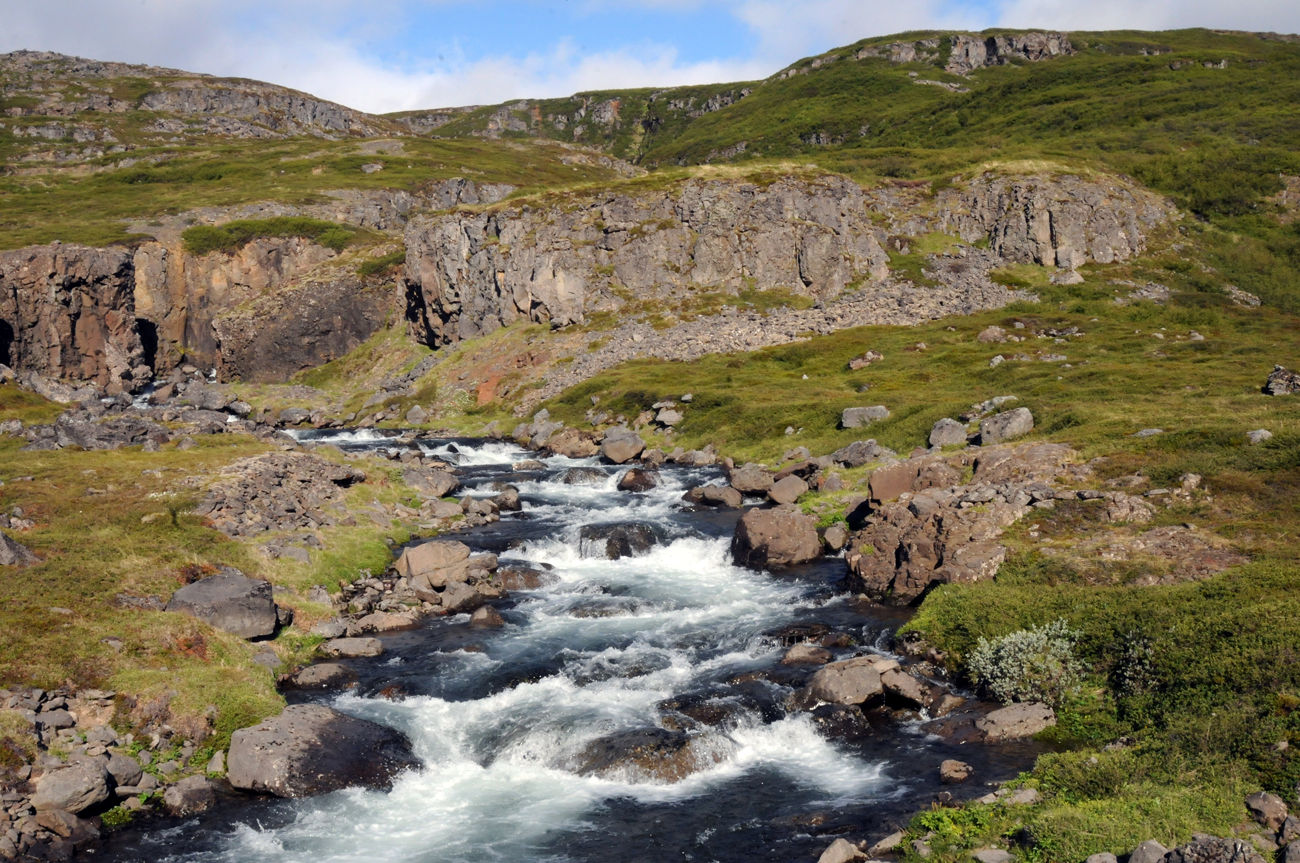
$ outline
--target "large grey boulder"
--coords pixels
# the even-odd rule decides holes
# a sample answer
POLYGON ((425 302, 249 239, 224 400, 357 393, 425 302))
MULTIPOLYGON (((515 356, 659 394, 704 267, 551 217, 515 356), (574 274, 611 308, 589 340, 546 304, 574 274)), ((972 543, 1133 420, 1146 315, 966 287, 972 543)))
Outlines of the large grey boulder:
POLYGON ((807 688, 807 693, 813 700, 833 704, 861 704, 882 694, 883 690, 881 675, 877 668, 878 663, 872 657, 858 657, 825 665, 812 676, 807 688))
POLYGON ((890 414, 889 410, 883 405, 849 408, 842 411, 841 427, 845 429, 856 428, 868 425, 875 421, 888 418, 890 414))
POLYGON ((617 464, 623 464, 635 458, 643 452, 646 446, 644 440, 638 435, 626 429, 611 429, 606 434, 599 451, 601 457, 607 461, 617 464))
POLYGON ((1288 818, 1288 808, 1286 802, 1275 795, 1261 791, 1251 794, 1244 799, 1246 807, 1257 822, 1266 827, 1271 831, 1276 832, 1288 818))
POLYGON ((455 491, 460 485, 458 478, 450 472, 428 468, 408 468, 402 471, 402 480, 422 495, 434 498, 443 498, 455 491))
POLYGON ((1029 408, 1017 408, 982 420, 980 424, 980 434, 981 444, 986 446, 1021 437, 1034 429, 1034 420, 1029 408))
POLYGON ((31 800, 33 808, 38 811, 61 810, 77 814, 109 799, 111 778, 105 766, 100 760, 81 762, 45 773, 37 782, 37 789, 31 800))
POLYGON ((816 522, 793 507, 779 507, 770 510, 750 509, 737 524, 731 546, 734 561, 738 565, 759 569, 775 566, 786 566, 805 562, 820 556, 821 542, 816 530, 816 522))
POLYGON ((266 581, 248 578, 236 569, 225 567, 216 575, 199 580, 176 591, 166 606, 166 611, 184 613, 201 620, 217 628, 247 639, 263 637, 274 634, 277 623, 277 609, 272 597, 272 585, 266 581))
POLYGON ((990 741, 998 741, 1028 737, 1056 724, 1056 717, 1054 711, 1043 703, 1017 703, 995 710, 975 722, 976 727, 990 741))
POLYGON ((388 788, 399 771, 420 766, 406 737, 397 730, 344 714, 323 705, 305 704, 287 707, 282 713, 251 728, 241 729, 232 734, 226 776, 234 788, 283 797, 303 797, 355 786, 388 788))
POLYGON ((773 474, 758 465, 753 463, 747 463, 741 467, 729 472, 729 481, 731 486, 743 494, 753 495, 766 493, 773 485, 773 474))
POLYGON ((966 443, 967 437, 966 426, 959 421, 949 418, 942 418, 935 423, 928 438, 930 446, 946 446, 966 443))

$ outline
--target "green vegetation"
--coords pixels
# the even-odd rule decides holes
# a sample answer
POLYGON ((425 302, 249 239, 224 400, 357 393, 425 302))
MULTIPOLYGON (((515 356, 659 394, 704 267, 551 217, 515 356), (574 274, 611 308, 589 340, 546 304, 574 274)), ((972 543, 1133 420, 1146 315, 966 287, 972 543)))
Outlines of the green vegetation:
POLYGON ((337 252, 342 251, 356 234, 355 230, 336 223, 304 217, 277 217, 268 219, 231 221, 218 226, 198 225, 185 230, 182 235, 186 251, 199 257, 214 251, 235 252, 254 239, 272 237, 296 237, 310 239, 337 252))
POLYGON ((357 268, 358 276, 367 277, 388 273, 400 265, 405 263, 406 257, 406 250, 402 248, 363 262, 357 268))

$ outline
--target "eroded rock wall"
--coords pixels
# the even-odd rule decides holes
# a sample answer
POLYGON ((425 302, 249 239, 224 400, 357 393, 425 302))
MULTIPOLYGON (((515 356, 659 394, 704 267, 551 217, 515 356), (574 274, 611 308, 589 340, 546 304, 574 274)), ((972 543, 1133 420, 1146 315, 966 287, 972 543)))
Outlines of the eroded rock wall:
POLYGON ((33 372, 46 377, 91 382, 116 392, 131 388, 149 378, 136 325, 133 255, 121 248, 100 249, 56 243, 0 253, 0 361, 20 371, 33 372))
POLYGON ((540 208, 527 204, 485 213, 462 213, 414 219, 406 231, 408 294, 413 302, 410 316, 416 336, 434 346, 474 337, 523 319, 560 325, 584 322, 591 312, 616 311, 632 300, 666 300, 692 290, 724 291, 785 289, 804 296, 827 300, 862 278, 886 278, 888 258, 865 210, 862 189, 845 178, 831 176, 817 179, 783 178, 769 185, 723 180, 692 180, 671 189, 640 194, 605 194, 540 208))

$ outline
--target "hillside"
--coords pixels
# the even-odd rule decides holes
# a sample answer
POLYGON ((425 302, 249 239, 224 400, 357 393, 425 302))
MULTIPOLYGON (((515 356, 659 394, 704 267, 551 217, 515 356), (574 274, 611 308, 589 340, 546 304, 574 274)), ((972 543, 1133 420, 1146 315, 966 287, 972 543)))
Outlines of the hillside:
MULTIPOLYGON (((225 774, 235 732, 334 690, 293 690, 307 673, 365 676, 341 703, 419 729, 433 706, 473 710, 553 691, 620 701, 594 725, 622 722, 644 695, 658 743, 733 734, 769 765, 864 751, 899 773, 896 792, 848 799, 806 777, 749 783, 778 803, 756 839, 742 795, 719 803, 741 848, 716 859, 803 859, 844 838, 858 859, 896 828, 902 844, 870 853, 907 863, 989 860, 1070 863, 1213 833, 1238 863, 1295 862, 1297 827, 1259 823, 1242 799, 1260 789, 1293 801, 1300 772, 1300 551, 1300 373, 1300 37, 1207 31, 1076 33, 1000 30, 977 34, 923 32, 868 39, 796 63, 759 82, 582 93, 573 97, 373 116, 274 85, 26 51, 0 57, 0 788, 23 852, 78 844, 26 810, 42 777, 113 751, 140 760, 157 789, 122 783, 83 811, 103 828, 216 832, 161 790, 225 774), (576 547, 558 552, 556 568, 585 567, 540 627, 528 616, 551 574, 506 563, 513 555, 548 554, 586 519, 644 515, 625 479, 687 483, 656 502, 691 558, 652 557, 652 589, 673 592, 711 566, 729 583, 708 586, 746 618, 765 613, 726 542, 742 513, 782 512, 812 535, 803 567, 755 575, 817 626, 753 632, 728 645, 712 688, 674 697, 620 688, 691 676, 709 628, 660 593, 643 602, 576 547), (260 580, 271 622, 258 640, 167 609, 169 595, 225 573, 227 566, 260 580), (1026 646, 1013 700, 1050 702, 1052 726, 991 746, 957 732, 1005 700, 977 658, 1000 638, 1026 646), (804 706, 819 664, 887 648, 922 696, 804 706), (479 552, 436 585, 391 567, 408 540, 459 538, 479 552), (338 636, 379 638, 397 655, 312 665, 338 636), (939 752, 974 763, 977 782, 945 784, 910 767, 939 752), (542 659, 494 653, 503 626, 512 640, 543 630, 542 659), (662 613, 673 637, 620 664, 644 643, 638 625, 662 613), (465 661, 465 701, 427 683, 465 661), (940 719, 939 691, 968 700, 940 719), (910 800, 903 821, 871 813, 910 800)), ((724 818, 673 797, 654 781, 650 802, 618 773, 615 819, 718 818, 678 831, 703 845, 724 818)), ((496 746, 509 737, 529 771, 541 763, 505 719, 476 712, 460 725, 487 737, 465 776, 516 768, 496 746)), ((734 769, 725 745, 685 772, 734 769)), ((1133 862, 1220 860, 1191 849, 1133 862)), ((425 822, 436 792, 406 790, 425 822)), ((546 762, 549 780, 574 773, 564 759, 546 762)))

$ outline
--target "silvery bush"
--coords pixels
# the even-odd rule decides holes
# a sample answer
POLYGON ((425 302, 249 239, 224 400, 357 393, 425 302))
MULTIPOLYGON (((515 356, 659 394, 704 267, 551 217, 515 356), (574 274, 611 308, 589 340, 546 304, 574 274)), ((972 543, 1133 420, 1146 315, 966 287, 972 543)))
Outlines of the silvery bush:
POLYGON ((980 638, 967 663, 969 674, 977 685, 1004 703, 1038 701, 1057 707, 1063 697, 1078 686, 1083 666, 1073 652, 1080 634, 1070 629, 1063 618, 1047 625, 1026 630, 1020 630, 992 640, 980 638))

